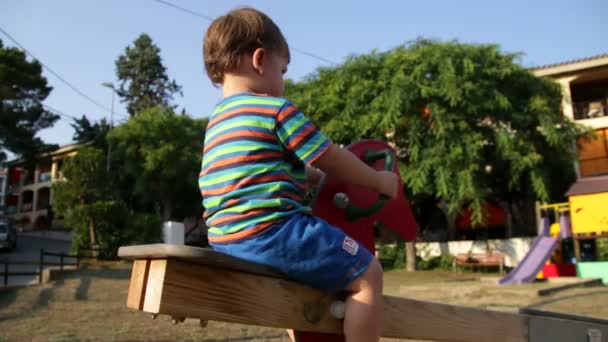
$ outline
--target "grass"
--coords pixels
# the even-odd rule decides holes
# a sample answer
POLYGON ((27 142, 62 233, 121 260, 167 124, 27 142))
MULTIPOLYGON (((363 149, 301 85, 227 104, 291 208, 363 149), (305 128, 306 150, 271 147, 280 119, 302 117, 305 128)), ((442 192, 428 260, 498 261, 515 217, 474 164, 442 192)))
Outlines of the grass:
MULTIPOLYGON (((92 264, 69 274, 63 279, 41 286, 7 290, 0 293, 0 341, 282 341, 289 341, 284 330, 215 322, 210 322, 204 330, 196 320, 186 320, 184 324, 173 325, 168 317, 160 316, 155 320, 143 313, 126 309, 126 301, 130 271, 130 262, 92 264)), ((600 303, 608 303, 608 291, 605 287, 568 290, 548 297, 537 297, 536 290, 551 286, 544 284, 499 287, 479 280, 480 273, 454 273, 447 271, 423 271, 412 273, 401 271, 392 271, 385 274, 385 293, 387 294, 461 305, 475 306, 497 310, 516 311, 519 307, 529 306, 575 314, 582 314, 608 319, 608 308, 600 303)))

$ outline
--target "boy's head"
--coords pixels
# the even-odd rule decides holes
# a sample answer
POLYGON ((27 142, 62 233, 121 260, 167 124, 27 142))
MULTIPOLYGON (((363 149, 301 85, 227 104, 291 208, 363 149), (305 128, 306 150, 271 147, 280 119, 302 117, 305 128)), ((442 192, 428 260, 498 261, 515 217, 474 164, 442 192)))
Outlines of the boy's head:
POLYGON ((278 26, 265 14, 252 8, 240 8, 232 11, 225 15, 214 20, 206 32, 203 44, 203 51, 205 67, 208 75, 214 84, 222 84, 234 74, 251 82, 254 91, 268 93, 275 96, 281 96, 283 91, 282 75, 285 71, 290 58, 290 54, 288 45, 278 26))

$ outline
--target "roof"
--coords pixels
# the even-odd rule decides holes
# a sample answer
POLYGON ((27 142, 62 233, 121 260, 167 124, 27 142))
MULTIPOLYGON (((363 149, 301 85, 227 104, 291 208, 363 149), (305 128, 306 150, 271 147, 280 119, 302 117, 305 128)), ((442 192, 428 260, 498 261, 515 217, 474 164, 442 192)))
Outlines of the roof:
POLYGON ((590 194, 597 193, 608 192, 608 174, 603 176, 591 177, 578 179, 570 188, 566 194, 568 196, 574 196, 590 194))
POLYGON ((566 61, 557 63, 544 65, 530 68, 533 73, 538 76, 546 76, 560 74, 603 66, 608 66, 608 53, 583 58, 566 61))
MULTIPOLYGON (((71 152, 76 150, 82 146, 83 146, 83 144, 75 143, 73 144, 72 144, 61 146, 55 150, 43 152, 44 153, 39 154, 40 157, 44 157, 55 156, 71 152)), ((20 158, 9 161, 7 161, 6 164, 8 166, 13 166, 21 164, 25 161, 20 158)))

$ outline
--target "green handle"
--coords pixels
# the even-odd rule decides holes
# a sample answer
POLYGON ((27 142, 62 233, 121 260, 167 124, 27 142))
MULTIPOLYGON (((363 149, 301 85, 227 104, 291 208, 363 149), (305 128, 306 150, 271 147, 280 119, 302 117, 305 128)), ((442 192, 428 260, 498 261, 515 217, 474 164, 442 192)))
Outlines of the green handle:
MULTIPOLYGON (((383 208, 389 196, 384 195, 380 195, 377 201, 372 206, 365 208, 357 207, 349 203, 345 210, 346 210, 346 216, 349 221, 354 221, 360 218, 373 215, 383 208)), ((384 170, 389 171, 393 171, 394 162, 393 153, 389 148, 384 150, 373 151, 367 150, 364 156, 364 160, 368 165, 372 165, 377 161, 383 159, 385 160, 384 170)))

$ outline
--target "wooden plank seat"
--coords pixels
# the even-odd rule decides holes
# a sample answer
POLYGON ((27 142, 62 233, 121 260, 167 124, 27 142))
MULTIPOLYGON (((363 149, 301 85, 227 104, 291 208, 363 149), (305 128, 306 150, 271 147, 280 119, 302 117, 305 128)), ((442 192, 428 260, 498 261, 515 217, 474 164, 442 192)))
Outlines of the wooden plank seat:
MULTIPOLYGON (((171 315, 177 323, 187 318, 195 318, 205 322, 211 320, 335 334, 342 333, 342 320, 330 315, 330 306, 344 296, 328 294, 288 279, 282 274, 270 268, 241 260, 207 249, 195 247, 163 244, 121 247, 118 252, 120 257, 134 260, 127 301, 127 307, 156 315, 161 314, 171 315)), ((383 337, 439 341, 501 341, 568 342, 576 340, 603 341, 602 336, 608 336, 608 321, 588 319, 580 316, 556 317, 550 313, 528 311, 524 314, 510 313, 435 303, 385 295, 382 332, 383 337)))
MULTIPOLYGON (((342 333, 342 321, 333 317, 329 311, 329 306, 339 298, 285 278, 282 274, 266 267, 234 258, 208 249, 186 246, 157 244, 151 245, 121 247, 118 256, 134 260, 127 302, 129 308, 155 314, 171 315, 177 319, 191 318, 232 322, 328 333, 342 333)), ((443 341, 526 341, 528 318, 522 315, 433 303, 384 295, 384 318, 382 336, 443 341)))

